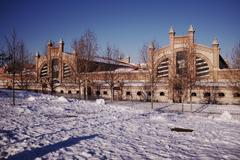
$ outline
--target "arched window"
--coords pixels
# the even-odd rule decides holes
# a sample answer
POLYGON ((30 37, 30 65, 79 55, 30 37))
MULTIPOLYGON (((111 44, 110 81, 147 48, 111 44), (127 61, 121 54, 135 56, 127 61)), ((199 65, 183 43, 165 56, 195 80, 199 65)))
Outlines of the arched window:
POLYGON ((158 66, 157 69, 157 73, 158 77, 168 77, 168 69, 169 61, 167 57, 166 59, 162 60, 158 66))
POLYGON ((46 63, 41 69, 40 72, 40 77, 46 77, 47 76, 48 68, 46 63))
POLYGON ((79 94, 80 93, 78 89, 76 92, 76 94, 79 94))
POLYGON ((206 61, 200 57, 196 57, 196 76, 200 77, 209 76, 209 67, 206 61))
POLYGON ((63 66, 63 77, 66 78, 71 76, 71 70, 68 64, 64 63, 63 66))
POLYGON ((191 95, 192 97, 196 97, 198 95, 194 92, 192 92, 191 95))
POLYGON ((103 94, 106 95, 108 94, 107 91, 104 91, 103 94))
POLYGON ((68 91, 68 95, 69 94, 73 93, 70 91, 72 90, 68 91))
POLYGON ((63 94, 65 92, 62 90, 59 92, 63 94))
POLYGON ((96 95, 99 96, 100 95, 100 91, 96 91, 96 95))
POLYGON ((141 96, 141 91, 138 91, 137 94, 139 96, 141 96))
POLYGON ((219 97, 224 97, 226 95, 222 92, 221 92, 219 93, 218 94, 219 97))
POLYGON ((204 97, 210 97, 212 95, 208 92, 205 92, 204 95, 204 97))
POLYGON ((130 96, 131 94, 130 90, 129 92, 128 90, 126 93, 127 96, 130 96))
POLYGON ((164 92, 160 92, 160 96, 164 96, 166 94, 164 92))
POLYGON ((240 97, 240 93, 235 93, 234 92, 233 97, 238 98, 236 97, 240 97))

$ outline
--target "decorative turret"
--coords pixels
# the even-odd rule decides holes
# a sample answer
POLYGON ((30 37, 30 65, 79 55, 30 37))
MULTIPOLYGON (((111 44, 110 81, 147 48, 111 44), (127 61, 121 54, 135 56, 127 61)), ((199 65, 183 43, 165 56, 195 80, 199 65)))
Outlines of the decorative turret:
POLYGON ((175 34, 175 32, 172 26, 171 26, 169 30, 169 34, 175 34))
POLYGON ((174 46, 174 42, 175 32, 173 27, 171 26, 169 30, 169 39, 171 48, 175 47, 174 46))
POLYGON ((188 34, 190 42, 191 43, 193 44, 194 42, 194 35, 195 31, 193 25, 190 25, 188 30, 188 34))
POLYGON ((62 38, 60 38, 59 43, 62 44, 64 43, 62 38))
POLYGON ((52 47, 52 41, 50 39, 48 42, 48 46, 52 47))
POLYGON ((217 72, 219 68, 219 58, 220 52, 219 43, 217 39, 218 38, 214 38, 213 42, 212 42, 213 58, 213 78, 215 82, 216 82, 218 78, 217 79, 218 75, 217 72))
POLYGON ((195 31, 192 24, 191 26, 190 24, 188 31, 189 32, 195 32, 195 31))
POLYGON ((219 43, 217 39, 218 38, 214 38, 213 43, 212 41, 212 45, 213 49, 214 47, 218 48, 219 47, 219 43))
POLYGON ((152 66, 152 64, 154 61, 154 55, 155 45, 153 41, 149 43, 148 50, 148 56, 147 61, 149 62, 147 62, 149 66, 152 66))
POLYGON ((60 38, 59 43, 59 51, 62 52, 64 51, 64 42, 62 38, 60 38))
POLYGON ((35 57, 39 58, 40 56, 39 52, 37 51, 35 55, 35 57))

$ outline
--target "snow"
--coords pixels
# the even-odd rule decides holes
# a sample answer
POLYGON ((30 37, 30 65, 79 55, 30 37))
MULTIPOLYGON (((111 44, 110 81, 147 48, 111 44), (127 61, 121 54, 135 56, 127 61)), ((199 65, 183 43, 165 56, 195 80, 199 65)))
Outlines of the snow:
POLYGON ((103 99, 96 99, 96 104, 101 105, 105 105, 105 100, 103 99))
POLYGON ((29 101, 35 101, 36 98, 32 96, 30 96, 26 99, 29 101))
POLYGON ((115 70, 115 72, 119 72, 120 73, 121 72, 122 73, 134 71, 134 69, 132 68, 119 68, 115 70))
POLYGON ((68 100, 64 97, 62 96, 58 98, 55 100, 58 102, 68 102, 68 100))
POLYGON ((226 111, 225 111, 221 114, 220 118, 223 120, 227 120, 226 121, 232 120, 232 117, 230 113, 226 111))
POLYGON ((0 159, 36 159, 40 160, 45 159, 239 159, 240 155, 240 107, 232 105, 207 105, 194 104, 192 108, 193 113, 190 112, 190 105, 184 104, 184 113, 181 112, 181 104, 159 103, 154 103, 154 109, 152 110, 149 103, 137 102, 121 102, 107 103, 103 100, 89 101, 80 101, 73 99, 67 99, 63 97, 57 97, 49 95, 18 91, 16 93, 16 106, 11 106, 11 92, 6 90, 0 90, 0 159), (173 132, 170 128, 181 128, 192 129, 194 132, 173 132))
POLYGON ((224 121, 229 121, 229 122, 233 121, 232 115, 227 111, 225 111, 220 115, 221 116, 214 119, 224 121))

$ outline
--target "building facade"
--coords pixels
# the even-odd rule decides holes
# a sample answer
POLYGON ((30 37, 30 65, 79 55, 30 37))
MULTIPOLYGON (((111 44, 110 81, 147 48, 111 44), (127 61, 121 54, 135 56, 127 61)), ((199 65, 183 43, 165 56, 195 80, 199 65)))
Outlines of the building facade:
POLYGON ((232 104, 240 104, 240 71, 236 69, 230 69, 228 65, 221 55, 218 40, 214 39, 210 47, 196 43, 195 40, 195 30, 191 24, 186 35, 180 36, 176 35, 172 26, 169 31, 169 45, 157 48, 151 43, 148 48, 148 62, 144 65, 131 64, 128 62, 119 61, 114 70, 110 71, 104 69, 109 68, 106 62, 95 59, 92 64, 96 66, 106 66, 99 70, 93 70, 88 73, 88 83, 87 87, 78 83, 80 78, 77 74, 78 59, 76 53, 68 53, 64 51, 64 43, 61 39, 59 44, 55 47, 50 40, 48 44, 47 54, 41 56, 37 53, 35 58, 36 82, 35 89, 45 89, 49 90, 49 86, 57 92, 72 94, 84 94, 86 89, 90 91, 86 93, 96 97, 111 98, 111 88, 106 78, 107 73, 115 76, 113 90, 115 99, 122 100, 139 100, 146 101, 150 100, 152 92, 154 101, 161 102, 174 102, 178 103, 182 102, 207 103, 232 104), (154 82, 149 78, 153 73, 154 82))

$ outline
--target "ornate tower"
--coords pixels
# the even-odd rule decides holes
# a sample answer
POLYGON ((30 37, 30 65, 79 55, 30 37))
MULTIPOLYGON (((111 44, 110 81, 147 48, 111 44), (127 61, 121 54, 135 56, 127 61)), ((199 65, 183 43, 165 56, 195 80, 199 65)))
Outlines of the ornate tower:
POLYGON ((217 39, 215 38, 212 43, 213 57, 213 78, 214 82, 216 82, 218 78, 217 72, 219 68, 219 56, 220 52, 219 43, 217 39))
POLYGON ((172 50, 174 47, 174 42, 175 32, 172 26, 171 26, 169 30, 169 36, 170 46, 172 50))
POLYGON ((192 25, 190 25, 188 31, 189 41, 190 45, 194 44, 194 35, 195 31, 192 25))

